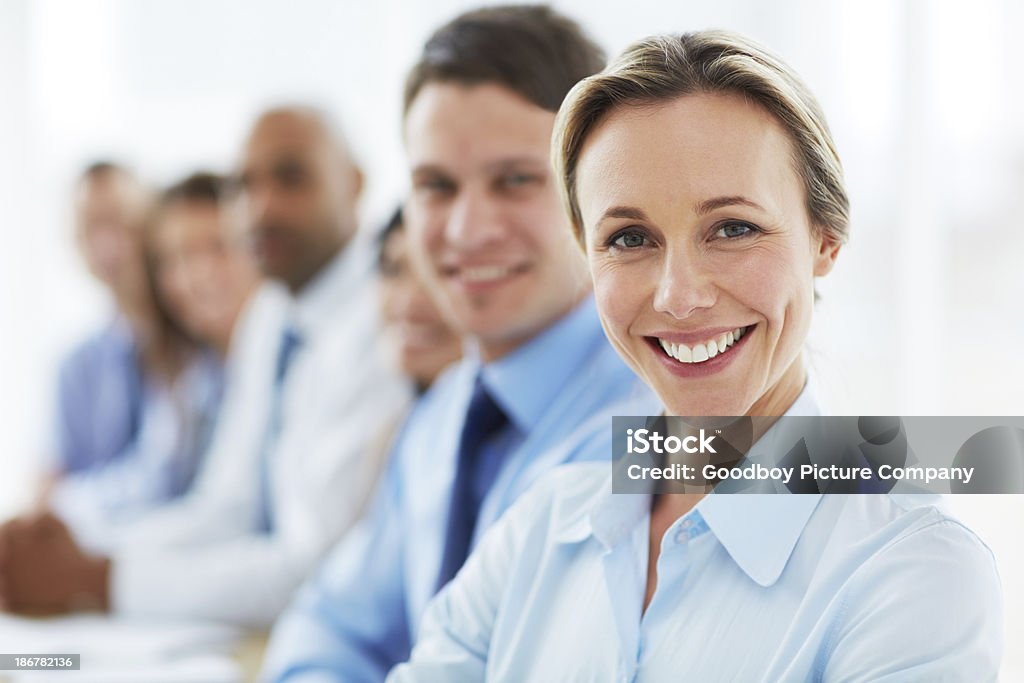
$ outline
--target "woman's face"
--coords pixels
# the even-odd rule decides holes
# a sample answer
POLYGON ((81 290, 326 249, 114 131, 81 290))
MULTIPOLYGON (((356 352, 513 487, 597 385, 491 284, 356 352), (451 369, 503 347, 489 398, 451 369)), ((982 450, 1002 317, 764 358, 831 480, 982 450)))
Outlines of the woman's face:
POLYGON ((737 96, 698 94, 651 106, 621 108, 613 112, 589 135, 577 166, 577 193, 585 231, 585 244, 598 307, 607 335, 619 353, 659 395, 671 415, 776 415, 784 413, 802 389, 806 377, 800 355, 812 315, 814 277, 826 274, 834 262, 839 246, 818 240, 806 213, 803 186, 794 168, 794 153, 787 135, 769 113, 737 96))
POLYGON ((182 201, 173 203, 162 212, 152 245, 157 267, 157 283, 171 314, 192 335, 203 342, 224 344, 230 337, 231 331, 248 295, 255 285, 258 277, 254 263, 241 245, 234 243, 224 210, 212 204, 182 201))
POLYGON ((145 192, 138 182, 124 172, 111 171, 98 176, 84 179, 80 184, 76 198, 76 237, 86 264, 92 274, 112 291, 118 299, 130 294, 135 295, 143 289, 145 276, 141 229, 146 203, 145 192))
POLYGON ((461 339, 444 320, 433 301, 426 293, 426 286, 410 262, 408 239, 402 231, 395 231, 388 236, 381 255, 379 293, 384 332, 401 371, 410 377, 421 387, 428 387, 445 367, 461 356, 461 339))

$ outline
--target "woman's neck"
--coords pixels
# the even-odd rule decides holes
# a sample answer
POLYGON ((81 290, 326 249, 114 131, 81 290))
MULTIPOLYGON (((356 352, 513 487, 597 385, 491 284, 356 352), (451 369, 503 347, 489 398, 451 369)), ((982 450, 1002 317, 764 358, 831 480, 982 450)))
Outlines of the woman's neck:
POLYGON ((786 413, 802 392, 807 381, 807 375, 802 356, 798 355, 776 383, 772 386, 758 399, 753 404, 747 414, 753 416, 780 417, 786 413))

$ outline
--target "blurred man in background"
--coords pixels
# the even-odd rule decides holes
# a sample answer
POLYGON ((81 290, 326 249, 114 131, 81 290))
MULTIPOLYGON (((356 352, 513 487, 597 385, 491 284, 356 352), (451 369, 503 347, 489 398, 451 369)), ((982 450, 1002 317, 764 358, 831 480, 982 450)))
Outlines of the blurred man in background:
POLYGON ((272 621, 309 570, 354 521, 372 487, 377 467, 367 455, 372 439, 404 409, 410 393, 408 385, 385 367, 379 349, 370 242, 357 234, 356 204, 363 178, 343 141, 320 112, 304 107, 282 107, 260 115, 248 137, 237 172, 237 213, 259 266, 271 282, 260 289, 235 334, 225 402, 206 466, 189 498, 125 531, 111 557, 90 557, 69 543, 67 534, 52 530, 35 535, 8 531, 0 546, 0 596, 11 609, 68 609, 84 600, 129 615, 190 616, 261 626, 272 621), (29 567, 58 562, 61 576, 36 582, 29 567))

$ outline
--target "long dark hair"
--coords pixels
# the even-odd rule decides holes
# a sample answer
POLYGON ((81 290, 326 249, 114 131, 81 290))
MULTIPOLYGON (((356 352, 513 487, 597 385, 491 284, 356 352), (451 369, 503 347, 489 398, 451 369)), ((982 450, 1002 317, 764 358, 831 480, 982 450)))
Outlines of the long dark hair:
POLYGON ((156 319, 156 336, 158 349, 153 349, 152 360, 161 376, 173 381, 205 344, 202 340, 196 339, 174 315, 159 282, 161 266, 155 244, 161 221, 168 207, 179 202, 202 203, 218 206, 223 198, 227 183, 223 177, 213 173, 201 171, 192 174, 166 188, 157 198, 148 214, 143 230, 143 244, 146 279, 150 292, 156 319))

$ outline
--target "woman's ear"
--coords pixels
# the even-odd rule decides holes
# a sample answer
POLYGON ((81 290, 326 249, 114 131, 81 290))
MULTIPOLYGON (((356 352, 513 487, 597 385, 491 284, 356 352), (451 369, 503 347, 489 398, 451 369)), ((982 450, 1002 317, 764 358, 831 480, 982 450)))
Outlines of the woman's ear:
POLYGON ((822 235, 817 240, 817 247, 814 259, 814 277, 820 277, 826 275, 832 270, 842 245, 842 243, 826 235, 822 235))
POLYGON ((360 198, 364 189, 365 177, 361 168, 353 163, 351 166, 351 171, 352 175, 350 188, 351 196, 354 201, 360 198))

